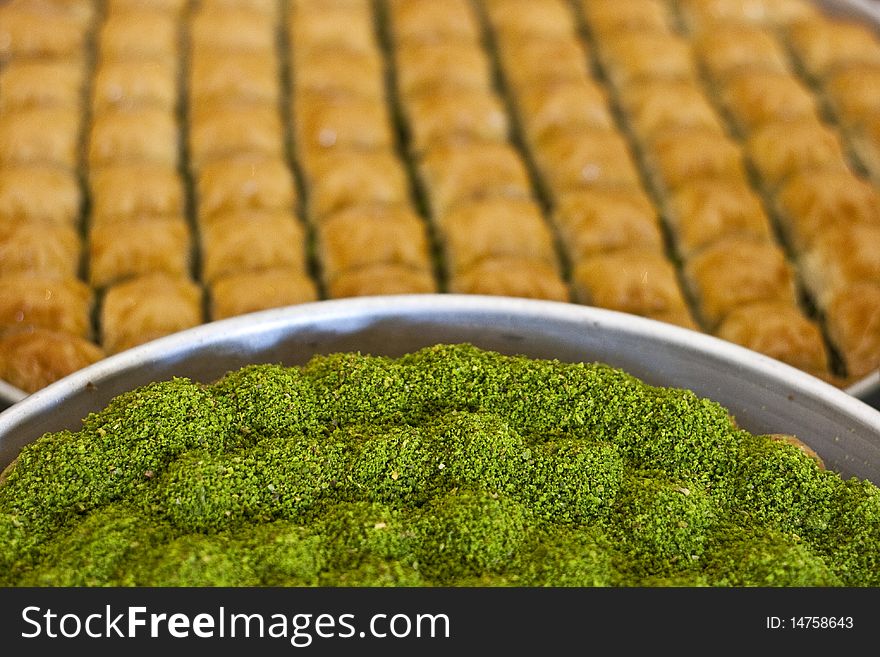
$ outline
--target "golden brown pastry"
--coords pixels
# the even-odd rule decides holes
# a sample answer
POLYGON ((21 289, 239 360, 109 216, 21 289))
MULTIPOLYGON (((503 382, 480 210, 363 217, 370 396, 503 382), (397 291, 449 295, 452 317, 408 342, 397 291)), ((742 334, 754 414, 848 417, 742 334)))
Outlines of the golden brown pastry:
POLYGON ((553 210, 553 222, 559 232, 564 250, 571 262, 576 263, 597 254, 629 248, 641 248, 662 252, 664 244, 657 213, 650 200, 639 187, 610 187, 574 191, 563 194, 558 198, 553 210))
POLYGON ((827 377, 829 373, 829 361, 821 330, 817 323, 808 319, 797 306, 781 302, 770 301, 746 304, 731 311, 720 324, 716 332, 717 337, 730 341, 817 376, 827 377))
POLYGON ((809 247, 815 237, 831 227, 856 223, 863 224, 880 225, 880 194, 874 186, 850 172, 833 169, 798 173, 790 177, 775 196, 776 213, 783 233, 791 249, 799 254, 809 247))
POLYGON ((271 52, 276 46, 276 37, 277 17, 270 12, 256 11, 244 6, 211 7, 207 6, 194 12, 189 25, 189 39, 191 48, 198 50, 213 48, 225 52, 243 50, 259 52, 271 52))
POLYGON ((39 328, 33 328, 28 330, 9 331, 0 335, 0 378, 25 392, 33 393, 60 379, 100 360, 106 356, 100 347, 85 339, 68 333, 39 328))
POLYGON ((817 105, 813 93, 791 73, 785 72, 781 73, 761 70, 746 69, 736 74, 731 75, 721 84, 720 97, 722 104, 733 123, 742 135, 748 135, 767 123, 812 119, 817 123, 819 118, 817 105))
POLYGON ((443 218, 456 204, 486 197, 531 198, 530 180, 524 161, 510 144, 502 142, 466 142, 444 144, 428 151, 419 162, 419 173, 427 194, 432 213, 435 218, 443 218))
POLYGON ((107 16, 100 26, 96 39, 99 61, 106 61, 122 59, 146 59, 178 56, 180 44, 180 23, 174 15, 166 12, 147 9, 115 12, 107 16))
POLYGON ((705 326, 712 331, 729 313, 747 303, 762 301, 779 301, 795 306, 797 302, 794 272, 782 249, 774 243, 766 240, 735 236, 714 242, 686 260, 683 265, 683 275, 705 326))
POLYGON ((448 283, 448 288, 451 293, 517 297, 566 302, 570 300, 570 293, 556 266, 543 260, 517 256, 483 259, 463 272, 450 277, 448 283))
POLYGON ((698 78, 698 72, 690 43, 677 34, 645 31, 630 31, 617 34, 612 38, 603 40, 596 45, 605 73, 612 85, 619 90, 646 79, 659 77, 692 80, 698 78))
POLYGON ((486 0, 485 5, 488 17, 498 32, 525 38, 539 37, 552 40, 564 38, 575 33, 575 17, 571 8, 565 0, 486 0))
POLYGON ((0 221, 0 277, 15 274, 33 273, 43 276, 68 277, 75 278, 79 271, 81 252, 81 245, 79 232, 69 224, 37 221, 17 222, 0 221))
POLYGON ((179 127, 173 113, 165 109, 144 106, 127 110, 117 110, 99 114, 93 117, 88 137, 87 156, 89 168, 134 161, 151 162, 174 168, 178 163, 179 137, 179 127))
POLYGON ((372 204, 353 206, 327 216, 316 228, 315 247, 324 280, 331 281, 343 273, 357 268, 378 264, 389 264, 402 265, 431 272, 432 265, 431 247, 425 221, 406 205, 392 206, 372 204))
POLYGON ((719 25, 743 24, 750 25, 779 26, 818 15, 819 11, 814 3, 802 0, 680 0, 680 11, 687 26, 694 31, 712 31, 719 25))
POLYGON ((355 148, 360 149, 388 149, 395 145, 387 103, 359 97, 334 97, 302 91, 293 97, 294 138, 297 149, 305 160, 311 159, 314 152, 355 148))
POLYGON ((694 46, 696 55, 711 80, 718 84, 723 83, 729 75, 744 74, 755 71, 764 71, 782 74, 792 71, 790 61, 783 45, 771 30, 757 25, 735 23, 730 25, 719 24, 710 31, 700 32, 694 37, 694 46))
POLYGON ((829 338, 842 359, 849 377, 858 378, 866 375, 880 368, 880 285, 875 281, 858 283, 840 290, 829 302, 823 313, 829 338))
POLYGON ((0 15, 5 19, 16 13, 23 12, 31 13, 41 16, 47 20, 62 19, 74 25, 86 27, 92 23, 96 16, 96 8, 93 0, 6 0, 0 10, 0 15))
POLYGON ((670 32, 672 19, 669 6, 662 0, 638 0, 622 2, 618 0, 579 0, 578 5, 594 38, 599 39, 614 38, 614 34, 623 30, 639 30, 659 32, 670 32))
POLYGON ((849 133, 850 143, 859 161, 865 168, 875 183, 880 183, 880 112, 864 119, 849 133))
POLYGON ((540 141, 535 144, 533 155, 542 183, 554 198, 568 191, 598 186, 621 185, 637 186, 641 182, 635 160, 624 137, 619 132, 597 129, 582 129, 575 132, 559 129, 546 132, 540 141))
POLYGON ((295 180, 285 161, 277 157, 244 153, 215 159, 203 165, 195 175, 196 207, 198 219, 204 220, 217 214, 235 210, 294 210, 297 198, 295 180))
POLYGON ((101 304, 99 320, 102 345, 108 354, 113 354, 164 336, 199 325, 203 322, 202 301, 202 291, 198 285, 186 277, 177 277, 162 273, 154 273, 124 281, 106 290, 101 304))
MULTIPOLYGON (((268 18, 276 19, 280 16, 281 4, 278 0, 195 0, 196 7, 203 13, 214 12, 227 12, 233 10, 239 10, 263 14, 268 18)), ((334 0, 309 0, 313 3, 318 2, 328 3, 334 0)), ((299 0, 300 4, 308 0, 299 0)), ((343 2, 357 0, 340 0, 343 2)), ((160 0, 162 2, 175 0, 160 0)))
POLYGON ((0 166, 0 216, 4 223, 11 223, 35 221, 73 226, 78 223, 82 196, 76 173, 66 168, 49 165, 18 165, 14 166, 0 166))
POLYGON ((663 253, 653 249, 633 248, 595 255, 576 264, 572 273, 572 284, 575 301, 579 303, 649 317, 653 317, 686 310, 686 302, 678 282, 674 264, 663 253))
POLYGON ((0 114, 0 167, 4 168, 24 164, 37 164, 58 165, 72 169, 76 168, 78 161, 78 148, 82 118, 79 107, 33 107, 32 108, 0 114))
POLYGON ((303 225, 291 212, 273 211, 240 210, 217 215, 201 226, 201 252, 202 280, 211 283, 226 275, 241 272, 283 267, 307 272, 305 230, 303 225))
POLYGON ((508 85, 516 90, 530 85, 563 80, 587 82, 592 78, 589 69, 589 55, 574 35, 552 39, 547 37, 523 38, 502 33, 497 35, 498 52, 501 66, 508 85))
POLYGON ((539 81, 511 90, 518 119, 529 144, 533 147, 548 130, 557 129, 579 130, 585 128, 613 129, 615 124, 611 112, 606 90, 594 81, 582 79, 555 79, 546 81, 539 81))
POLYGON ((375 203, 392 205, 409 203, 410 197, 410 182, 403 163, 393 152, 386 150, 346 150, 324 153, 307 163, 305 173, 308 213, 311 221, 318 221, 331 214, 351 206, 375 203))
POLYGON ((174 112, 178 104, 178 62, 171 57, 150 59, 129 59, 103 62, 96 68, 91 91, 91 111, 95 114, 103 114, 118 110, 129 110, 142 105, 153 106, 168 112, 174 112))
POLYGON ((189 0, 106 0, 106 6, 105 11, 107 15, 113 14, 126 11, 151 9, 154 11, 166 12, 179 17, 189 0))
POLYGON ((296 268, 281 267, 263 270, 242 272, 227 275, 214 282, 210 289, 210 316, 213 321, 254 312, 315 301, 318 299, 317 287, 311 277, 296 268))
POLYGON ((140 218, 93 226, 89 233, 88 270, 90 284, 96 288, 104 288, 126 279, 154 272, 162 272, 177 276, 188 276, 190 271, 192 246, 188 226, 181 218, 140 218))
POLYGON ((747 176, 741 150, 738 144, 725 135, 719 135, 715 130, 669 130, 655 136, 644 148, 644 157, 648 174, 659 197, 666 197, 674 190, 695 180, 705 178, 747 180, 747 176))
POLYGON ((45 60, 15 59, 0 67, 0 114, 36 107, 50 107, 54 106, 76 108, 81 103, 84 86, 84 61, 82 57, 73 57, 60 60, 51 59, 45 60))
POLYGON ((296 62, 291 71, 291 78, 294 97, 304 92, 323 94, 329 96, 357 96, 379 103, 386 102, 385 64, 378 50, 362 51, 345 48, 326 47, 312 49, 294 57, 296 62))
POLYGON ((98 167, 89 172, 91 212, 91 221, 93 225, 117 222, 128 218, 160 216, 174 216, 183 217, 185 212, 185 194, 183 182, 175 168, 160 164, 134 162, 98 167))
POLYGON ((509 127, 504 105, 496 94, 477 89, 443 87, 411 94, 406 99, 402 108, 407 118, 407 130, 410 141, 410 147, 414 153, 422 153, 437 143, 465 139, 502 141, 507 139, 509 127))
POLYGON ((439 84, 467 87, 488 90, 493 89, 488 56, 479 43, 458 41, 421 42, 409 42, 398 44, 393 53, 396 83, 399 94, 404 97, 423 88, 431 88, 439 84))
POLYGON ((274 104, 258 103, 236 103, 208 108, 193 108, 189 132, 190 163, 196 171, 210 160, 241 153, 257 153, 276 158, 284 158, 284 131, 278 109, 274 104))
POLYGON ((394 42, 445 40, 453 39, 478 41, 481 37, 480 26, 474 11, 472 3, 467 0, 447 0, 440 2, 433 0, 390 0, 386 4, 394 42))
POLYGON ((382 295, 415 294, 428 294, 438 292, 437 282, 430 270, 397 264, 379 263, 343 272, 327 283, 326 291, 329 298, 340 298, 382 295))
POLYGON ((880 65, 870 64, 853 64, 845 66, 837 67, 824 82, 824 96, 832 107, 838 119, 846 126, 852 126, 871 116, 880 116, 880 65))
POLYGON ((64 58, 77 55, 83 51, 86 39, 87 27, 85 23, 71 18, 66 12, 46 10, 39 6, 20 1, 0 4, 0 60, 19 58, 64 58))
POLYGON ((190 56, 188 72, 188 84, 189 102, 202 107, 234 100, 234 101, 278 103, 280 95, 280 74, 278 62, 273 51, 248 51, 232 52, 218 51, 207 48, 203 50, 194 50, 190 56))
POLYGON ((697 82, 691 80, 652 78, 621 90, 619 101, 634 133, 640 140, 645 140, 664 131, 674 129, 696 129, 708 131, 716 131, 723 136, 725 129, 718 114, 712 106, 697 82))
POLYGON ((880 65, 880 39, 870 25, 854 20, 848 20, 838 17, 817 16, 810 20, 799 21, 789 26, 787 33, 788 42, 803 68, 812 76, 818 79, 826 76, 839 66, 857 63, 869 63, 873 65, 880 65))
POLYGON ((364 52, 376 50, 378 46, 376 41, 371 4, 367 2, 307 2, 295 1, 291 3, 289 22, 290 41, 294 54, 318 47, 345 48, 364 52))
POLYGON ((760 198, 745 181, 735 179, 711 179, 695 180, 678 188, 665 199, 664 207, 668 225, 679 255, 686 259, 702 248, 718 240, 731 236, 746 236, 769 241, 773 239, 770 219, 765 211, 760 198))
POLYGON ((31 273, 4 276, 0 281, 3 293, 0 297, 0 329, 12 328, 37 327, 67 332, 85 338, 91 336, 91 325, 90 318, 93 301, 93 293, 85 283, 73 277, 60 278, 48 275, 39 275, 31 273))
POLYGON ((450 276, 461 274, 482 260, 499 257, 520 257, 543 261, 551 265, 557 265, 557 255, 552 231, 545 220, 537 203, 528 199, 487 198, 467 203, 459 204, 441 219, 438 232, 444 253, 445 265, 450 276))
POLYGON ((880 282, 880 223, 870 224, 854 223, 848 225, 840 224, 828 226, 815 235, 809 248, 799 257, 798 262, 804 285, 811 294, 819 308, 826 308, 838 291, 861 281, 880 282))

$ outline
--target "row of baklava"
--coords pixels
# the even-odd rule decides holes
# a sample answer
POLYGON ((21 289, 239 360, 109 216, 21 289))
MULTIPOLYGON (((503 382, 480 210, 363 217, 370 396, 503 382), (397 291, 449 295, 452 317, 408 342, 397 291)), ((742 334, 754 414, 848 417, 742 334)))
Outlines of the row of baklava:
POLYGON ((88 55, 96 15, 94 3, 85 0, 66 2, 12 0, 0 7, 0 174, 0 377, 30 392, 103 357, 104 353, 95 343, 92 320, 94 293, 81 278, 84 246, 81 236, 83 193, 81 177, 81 145, 86 124, 88 55))
POLYGON ((394 118, 388 99, 385 59, 378 40, 373 3, 369 0, 292 0, 287 18, 293 151, 304 181, 305 213, 314 236, 314 251, 324 292, 327 298, 404 293, 429 293, 438 291, 428 227, 414 205, 409 173, 399 150, 394 118))
POLYGON ((819 325, 801 309, 796 273, 774 235, 772 222, 757 191, 751 187, 742 150, 705 92, 696 56, 690 43, 677 32, 675 19, 663 1, 635 0, 623 10, 618 2, 580 2, 580 8, 598 59, 640 158, 651 192, 662 215, 683 284, 701 329, 767 354, 819 376, 830 377, 830 362, 819 325))
POLYGON ((391 0, 383 4, 394 82, 395 102, 399 108, 407 150, 440 251, 445 290, 453 293, 503 295, 564 301, 570 298, 553 234, 535 194, 527 164, 512 142, 506 105, 495 86, 493 62, 484 42, 482 25, 471 1, 455 0, 439 3, 428 0, 391 0))
POLYGON ((744 152, 805 291, 823 319, 826 333, 850 377, 862 377, 880 364, 880 305, 880 193, 854 169, 837 122, 828 122, 826 98, 810 86, 829 75, 872 60, 880 61, 880 40, 865 27, 806 10, 787 21, 756 21, 754 17, 711 27, 711 33, 697 29, 688 32, 706 76, 708 88, 738 139, 744 144, 744 152))

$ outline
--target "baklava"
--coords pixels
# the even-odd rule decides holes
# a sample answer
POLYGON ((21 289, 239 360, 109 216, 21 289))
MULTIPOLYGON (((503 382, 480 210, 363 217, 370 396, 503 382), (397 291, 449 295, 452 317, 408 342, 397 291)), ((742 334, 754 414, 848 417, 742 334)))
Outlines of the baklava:
POLYGON ((0 67, 0 114, 5 115, 17 110, 28 109, 34 107, 79 107, 85 86, 85 63, 82 58, 73 58, 67 59, 15 59, 0 67))
POLYGON ((862 22, 848 21, 840 18, 832 20, 824 16, 818 16, 811 20, 798 21, 789 26, 786 33, 788 42, 803 68, 815 79, 821 79, 833 72, 835 68, 856 63, 868 63, 872 65, 880 65, 880 43, 874 30, 862 22))
POLYGON ((3 276, 0 282, 4 294, 0 295, 0 329, 35 327, 65 332, 84 338, 92 337, 91 314, 94 301, 94 293, 84 282, 74 277, 59 277, 43 274, 20 273, 3 276))
POLYGON ((452 293, 487 295, 496 295, 557 301, 570 301, 570 293, 567 285, 559 273, 557 266, 549 264, 544 260, 515 256, 490 258, 482 260, 465 271, 450 277, 448 281, 448 291, 452 293))
POLYGON ((0 216, 5 223, 29 221, 43 222, 73 226, 78 225, 82 199, 82 193, 76 173, 64 167, 52 165, 19 165, 13 166, 0 166, 0 216))
POLYGON ((0 280, 4 276, 12 274, 38 273, 43 275, 75 278, 79 273, 82 247, 79 232, 72 226, 62 223, 49 223, 40 221, 12 222, 1 221, 0 226, 0 280))
POLYGON ((260 154, 240 153, 212 160, 203 165, 195 174, 195 199, 197 216, 201 220, 232 211, 251 210, 293 210, 297 202, 296 182, 285 160, 260 154))
POLYGON ((378 263, 344 271, 326 283, 326 293, 329 298, 339 298, 380 295, 415 294, 426 294, 439 292, 438 284, 432 272, 424 269, 396 263, 378 263))
POLYGON ((134 217, 170 216, 183 217, 185 213, 186 195, 183 182, 174 167, 163 164, 128 162, 95 168, 89 172, 89 184, 91 208, 90 220, 92 224, 112 223, 124 219, 134 217))
POLYGON ((481 29, 472 4, 469 0, 445 0, 441 3, 434 0, 390 0, 386 4, 395 42, 414 41, 438 41, 457 39, 478 41, 481 37, 481 29))
POLYGON ((95 114, 112 112, 116 110, 128 110, 140 106, 149 106, 156 107, 168 112, 175 112, 178 105, 178 63, 176 59, 169 57, 163 58, 123 60, 102 62, 95 69, 91 92, 91 111, 95 114))
POLYGON ((702 32, 696 35, 693 42, 696 55, 711 81, 716 85, 724 83, 730 75, 747 75, 752 72, 790 73, 792 68, 789 58, 783 45, 773 32, 761 27, 742 24, 720 25, 707 32, 702 32))
POLYGON ((807 86, 790 73, 758 70, 746 70, 728 77, 720 86, 719 95, 722 105, 739 133, 743 135, 749 135, 767 123, 806 120, 812 119, 818 123, 819 117, 816 99, 807 86))
POLYGON ((846 369, 846 373, 851 380, 864 376, 880 368, 880 284, 874 281, 860 283, 844 288, 831 298, 823 313, 829 338, 842 359, 846 369))
POLYGON ((213 321, 253 312, 314 301, 318 299, 318 292, 314 280, 297 267, 281 267, 254 271, 244 271, 229 274, 218 279, 211 285, 209 293, 209 316, 213 321))
POLYGON ((191 115, 189 134, 189 153, 191 166, 196 170, 212 159, 243 153, 257 153, 276 158, 284 158, 284 130, 277 105, 257 102, 249 103, 242 102, 215 106, 207 108, 195 108, 191 115))
POLYGON ((32 329, 11 331, 0 334, 0 379, 28 393, 33 393, 69 374, 73 373, 106 357, 104 350, 92 342, 81 337, 65 332, 39 328, 32 329))
MULTIPOLYGON (((87 154, 88 167, 94 168, 106 165, 135 161, 140 162, 151 162, 174 168, 178 162, 180 143, 180 128, 173 112, 161 108, 141 106, 134 108, 117 110, 99 113, 92 118, 88 139, 87 154)), ((75 153, 75 143, 72 147, 75 153)))
POLYGON ((75 107, 36 107, 0 114, 0 165, 4 168, 26 164, 37 164, 58 165, 73 170, 77 169, 79 152, 80 130, 83 121, 80 110, 75 107))
POLYGON ((661 32, 672 32, 672 16, 669 8, 664 0, 632 0, 624 2, 617 0, 580 0, 577 5, 583 13, 586 22, 595 39, 604 39, 614 38, 615 34, 623 30, 639 30, 661 32))

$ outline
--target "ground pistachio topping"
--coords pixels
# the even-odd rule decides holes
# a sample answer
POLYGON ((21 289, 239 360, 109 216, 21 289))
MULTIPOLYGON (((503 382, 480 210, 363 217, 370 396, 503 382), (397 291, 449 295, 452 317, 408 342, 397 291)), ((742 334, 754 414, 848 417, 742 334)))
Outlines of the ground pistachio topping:
POLYGON ((23 449, 0 487, 0 586, 880 586, 880 490, 870 482, 840 477, 790 442, 744 432, 721 405, 683 389, 655 387, 609 365, 509 356, 464 344, 440 344, 397 358, 348 353, 314 356, 305 366, 251 365, 206 385, 181 378, 154 383, 116 397, 106 408, 85 418, 79 430, 46 434, 23 449))

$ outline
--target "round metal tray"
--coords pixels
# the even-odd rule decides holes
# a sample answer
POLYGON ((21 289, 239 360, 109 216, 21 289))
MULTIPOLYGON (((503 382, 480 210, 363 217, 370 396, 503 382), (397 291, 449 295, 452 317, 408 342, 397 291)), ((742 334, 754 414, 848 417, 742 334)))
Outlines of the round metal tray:
POLYGON ((83 369, 31 395, 0 414, 0 468, 12 461, 22 446, 46 432, 78 428, 86 414, 104 408, 112 397, 150 382, 182 375, 205 383, 250 363, 302 364, 315 354, 346 351, 396 356, 433 344, 465 342, 504 353, 571 361, 599 361, 619 367, 651 384, 686 388, 725 405, 742 427, 754 433, 791 433, 813 448, 832 470, 880 483, 880 412, 856 398, 801 371, 735 345, 704 334, 628 314, 567 303, 486 296, 445 294, 368 297, 316 302, 255 313, 202 325, 123 352, 83 369))

